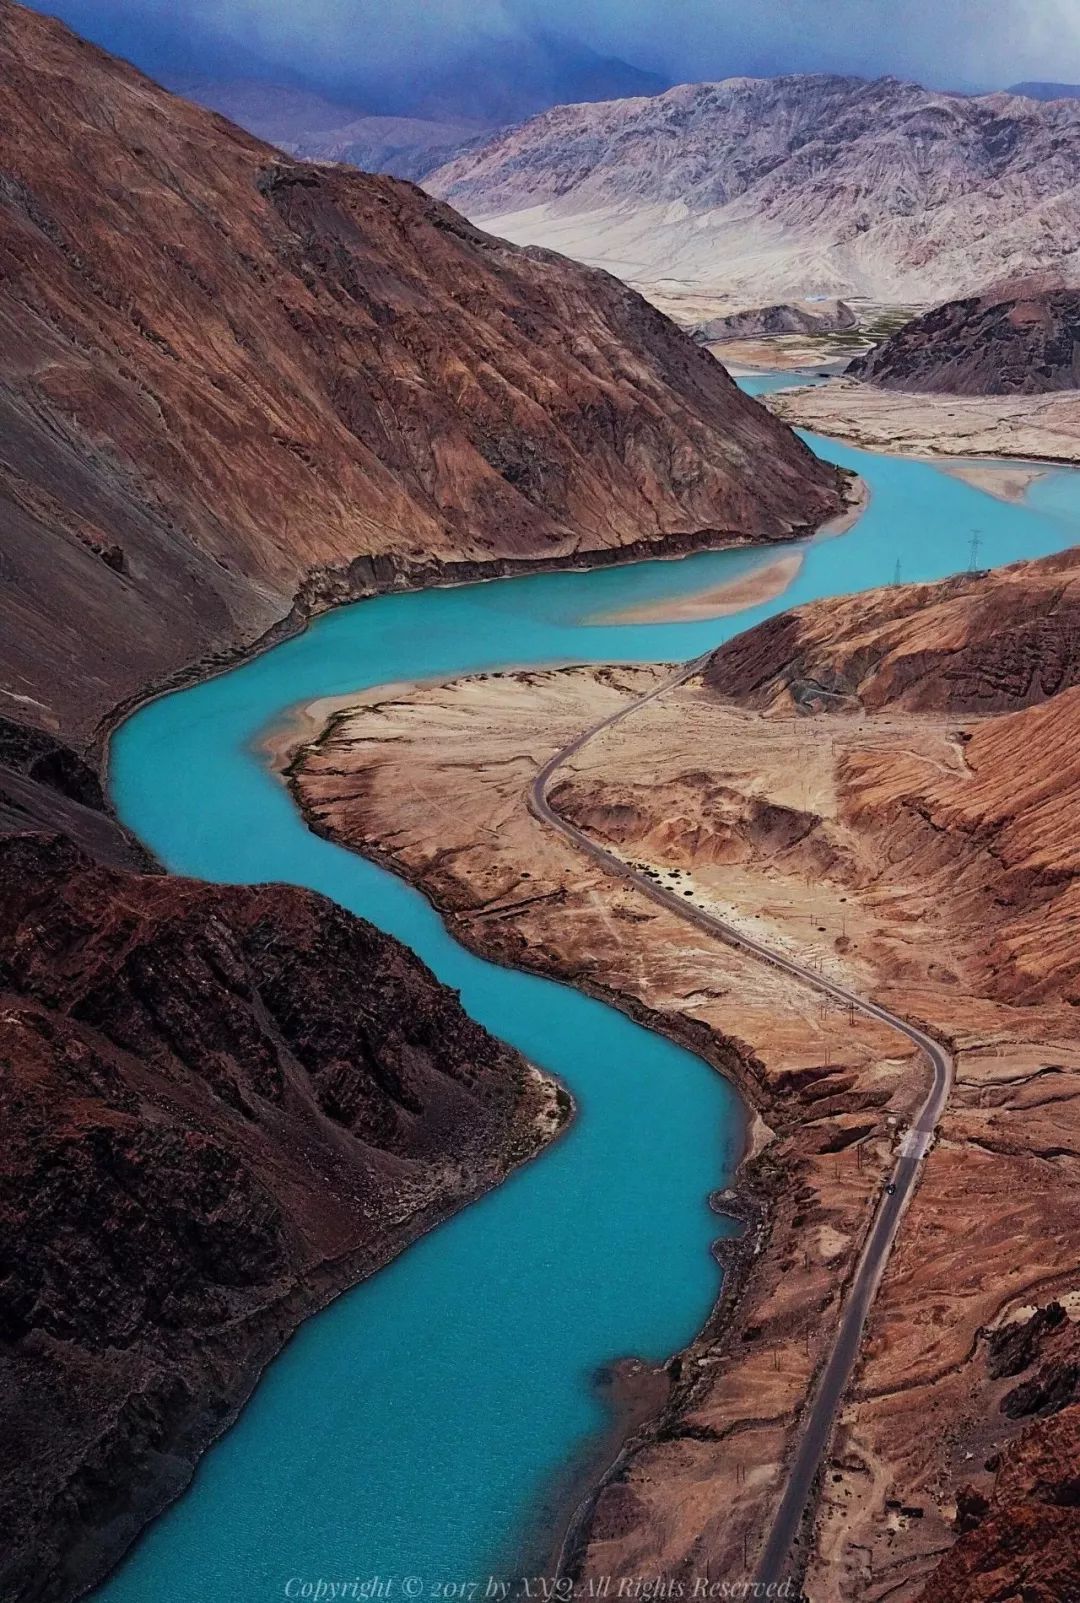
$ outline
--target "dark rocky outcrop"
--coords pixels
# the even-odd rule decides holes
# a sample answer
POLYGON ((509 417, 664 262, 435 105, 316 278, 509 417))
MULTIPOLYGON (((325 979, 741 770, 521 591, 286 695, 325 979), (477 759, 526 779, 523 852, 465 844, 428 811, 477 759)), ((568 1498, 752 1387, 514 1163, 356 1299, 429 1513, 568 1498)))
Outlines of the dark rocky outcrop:
POLYGON ((940 1563, 920 1597, 919 1603, 1010 1603, 1014 1599, 1030 1603, 1080 1603, 1080 1404, 1075 1400, 1080 1346, 1075 1330, 1042 1309, 1029 1324, 1035 1349, 1050 1329, 1058 1334, 1053 1351, 1041 1365, 1047 1391, 1058 1399, 1041 1410, 1049 1415, 1036 1420, 1005 1448, 997 1463, 992 1485, 963 1487, 958 1498, 956 1523, 960 1538, 940 1563))
POLYGON ((464 1015, 455 997, 399 944, 316 894, 283 887, 217 888, 163 875, 133 875, 95 866, 65 840, 16 835, 0 842, 0 1116, 6 1153, 0 1189, 0 1436, 14 1445, 0 1469, 0 1595, 24 1603, 68 1599, 105 1570, 155 1511, 183 1486, 200 1451, 230 1420, 264 1365, 303 1316, 386 1260, 419 1231, 496 1181, 556 1128, 562 1113, 551 1086, 464 1015))
POLYGON ((1002 285, 983 294, 944 304, 910 321, 872 349, 849 364, 847 374, 884 388, 921 392, 974 395, 1039 394, 1080 388, 1080 289, 1035 279, 1002 285))

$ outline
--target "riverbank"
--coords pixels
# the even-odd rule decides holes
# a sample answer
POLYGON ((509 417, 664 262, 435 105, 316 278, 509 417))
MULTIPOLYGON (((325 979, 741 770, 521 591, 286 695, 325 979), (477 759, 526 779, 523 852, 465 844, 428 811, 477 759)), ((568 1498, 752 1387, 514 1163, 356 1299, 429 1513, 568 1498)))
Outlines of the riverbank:
POLYGON ((1080 464, 1080 400, 1075 393, 973 397, 885 390, 847 377, 834 377, 814 386, 778 390, 763 399, 770 410, 789 424, 848 441, 866 450, 902 453, 930 460, 935 457, 1000 458, 1050 465, 1080 464))
MULTIPOLYGON (((647 603, 589 620, 607 625, 698 621, 735 615, 777 599, 787 591, 801 572, 805 558, 798 550, 733 577, 722 584, 663 601, 647 603)), ((823 525, 813 536, 814 541, 834 538, 847 533, 864 513, 870 501, 870 488, 862 478, 853 475, 845 490, 846 511, 823 525)))
MULTIPOLYGON (((109 747, 116 730, 133 715, 160 698, 198 685, 255 659, 303 633, 314 620, 345 606, 386 596, 465 587, 548 573, 594 572, 655 561, 676 562, 698 554, 755 549, 752 539, 717 539, 715 531, 703 530, 612 548, 533 559, 494 558, 488 561, 400 563, 394 557, 359 557, 345 567, 320 569, 308 576, 281 617, 255 637, 224 644, 214 652, 149 680, 139 691, 113 705, 94 731, 85 754, 99 773, 108 794, 109 747)), ((793 541, 828 531, 840 532, 851 526, 866 504, 866 488, 854 472, 844 471, 841 499, 845 509, 816 529, 793 528, 786 538, 793 541)), ((787 540, 772 542, 782 547, 787 540)))
MULTIPOLYGON (((310 823, 404 874, 440 907, 456 938, 493 960, 531 967, 605 997, 682 1040, 736 1081, 755 1114, 754 1158, 738 1171, 737 1191, 754 1202, 756 1225, 728 1260, 729 1280, 702 1333, 670 1362, 675 1384, 667 1407, 641 1430, 579 1513, 573 1563, 582 1575, 682 1572, 692 1552, 714 1573, 745 1574, 744 1548, 754 1550, 802 1400, 825 1353, 828 1328, 819 1311, 835 1300, 860 1246, 872 1199, 890 1161, 893 1137, 883 1122, 875 1144, 859 1111, 867 1092, 844 1090, 869 1075, 898 1120, 909 1092, 906 1049, 881 1027, 858 1021, 839 1032, 802 988, 724 948, 614 882, 527 815, 520 802, 530 771, 529 747, 545 752, 653 681, 654 669, 577 669, 425 686, 338 717, 292 775, 310 823), (365 775, 362 800, 343 753, 359 738, 365 775), (354 797, 345 814, 334 809, 327 783, 354 797), (707 1476, 709 1507, 690 1489, 707 1476), (817 1221, 816 1238, 806 1239, 807 1208, 817 1221), (823 1135, 826 1119, 846 1134, 823 1135), (527 886, 516 866, 528 862, 527 886)), ((656 761, 656 724, 650 720, 643 746, 656 761)))
POLYGON ((608 623, 646 623, 692 621, 731 615, 775 599, 783 594, 801 571, 804 559, 801 553, 793 553, 728 581, 710 590, 656 604, 643 604, 596 620, 608 623))

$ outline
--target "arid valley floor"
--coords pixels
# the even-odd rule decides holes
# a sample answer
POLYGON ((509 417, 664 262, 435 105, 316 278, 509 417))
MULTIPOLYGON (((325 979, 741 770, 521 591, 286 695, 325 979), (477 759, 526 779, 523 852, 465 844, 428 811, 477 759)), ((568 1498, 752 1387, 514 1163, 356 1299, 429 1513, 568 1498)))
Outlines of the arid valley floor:
MULTIPOLYGON (((1074 559, 1066 557, 988 577, 815 605, 738 638, 715 654, 700 677, 666 694, 583 748, 550 793, 562 815, 687 897, 931 1029, 958 1051, 957 1088, 871 1318, 857 1381, 828 1465, 817 1528, 808 1544, 810 1595, 867 1600, 916 1595, 964 1524, 965 1498, 992 1496, 992 1467, 1078 1357, 1071 1320, 1026 1323, 1035 1307, 1076 1303, 1080 1224, 1080 1034, 1075 1023, 1072 891, 1056 889, 1076 850, 1073 803, 1053 801, 1055 770, 1080 715, 1071 645, 1078 618, 1074 559), (1035 657, 1048 664, 1057 641, 1057 695, 1031 679, 1035 657)), ((398 869, 438 901, 458 938, 486 954, 554 974, 614 999, 702 1050, 741 1085, 756 1113, 744 1184, 768 1201, 769 1251, 737 1302, 674 1367, 669 1411, 598 1498, 581 1561, 583 1573, 684 1572, 703 1561, 725 1574, 756 1539, 876 1192, 922 1088, 924 1070, 905 1042, 705 936, 604 873, 528 814, 523 798, 531 777, 553 749, 654 685, 663 669, 579 668, 386 689, 334 713, 323 735, 299 754, 291 782, 312 825, 398 869)), ((959 1543, 926 1595, 941 1598, 978 1545, 978 1533, 959 1543)), ((1074 1512, 1046 1514, 1076 1532, 1074 1512)))

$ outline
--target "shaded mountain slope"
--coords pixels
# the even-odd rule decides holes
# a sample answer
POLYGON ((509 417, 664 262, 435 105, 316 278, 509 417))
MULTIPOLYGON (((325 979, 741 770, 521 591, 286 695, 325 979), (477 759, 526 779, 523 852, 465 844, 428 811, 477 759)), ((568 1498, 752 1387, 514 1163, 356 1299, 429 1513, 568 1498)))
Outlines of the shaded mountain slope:
POLYGON ((883 388, 967 395, 1041 394, 1080 388, 1080 289, 1036 278, 999 285, 983 294, 942 305, 909 322, 851 363, 846 373, 883 388))
POLYGON ((451 116, 437 118, 409 115, 373 115, 360 106, 340 104, 279 83, 256 79, 178 78, 167 83, 177 94, 218 112, 251 133, 289 154, 311 160, 346 162, 370 172, 380 172, 415 180, 445 163, 472 142, 491 133, 489 125, 451 116))

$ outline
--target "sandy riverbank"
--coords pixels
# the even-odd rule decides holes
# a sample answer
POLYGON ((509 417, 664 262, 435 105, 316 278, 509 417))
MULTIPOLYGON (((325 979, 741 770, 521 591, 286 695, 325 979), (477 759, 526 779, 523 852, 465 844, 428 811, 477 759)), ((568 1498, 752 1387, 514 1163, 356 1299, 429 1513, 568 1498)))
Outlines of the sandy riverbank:
MULTIPOLYGON (((588 621, 609 624, 698 621, 737 614, 782 596, 798 576, 806 560, 803 551, 795 550, 718 585, 694 592, 595 616, 588 621)), ((853 527, 869 504, 870 491, 865 479, 855 478, 849 482, 846 511, 822 526, 813 537, 814 541, 834 538, 847 532, 853 527)))
POLYGON ((943 456, 966 457, 978 466, 984 458, 1022 459, 1033 464, 1080 465, 1080 392, 979 397, 908 393, 882 389, 843 376, 815 386, 786 389, 762 397, 763 403, 789 424, 839 438, 866 449, 934 458, 943 456))
POLYGON ((931 458, 934 466, 972 486, 999 499, 1014 503, 1023 502, 1033 485, 1053 470, 1049 467, 1031 463, 979 461, 950 463, 931 458))
POLYGON ((694 621, 730 615, 767 602, 783 594, 800 572, 805 559, 801 552, 794 552, 704 591, 652 603, 648 603, 599 616, 588 621, 612 624, 694 621))

